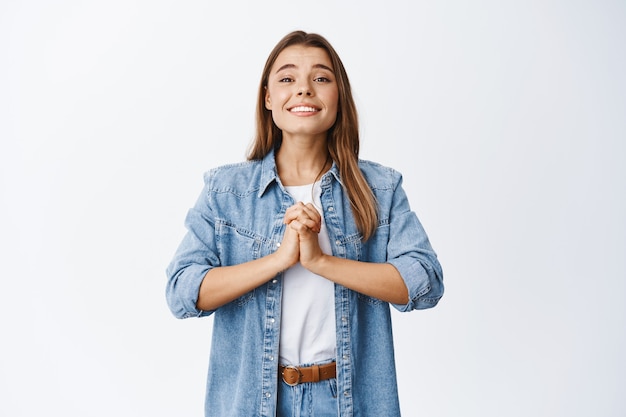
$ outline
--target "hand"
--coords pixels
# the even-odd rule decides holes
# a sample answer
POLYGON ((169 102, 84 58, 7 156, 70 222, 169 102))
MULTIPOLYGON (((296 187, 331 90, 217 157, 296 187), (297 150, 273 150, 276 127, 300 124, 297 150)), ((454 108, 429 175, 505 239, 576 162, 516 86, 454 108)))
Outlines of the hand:
POLYGON ((297 232, 299 243, 299 260, 303 267, 310 269, 314 262, 322 258, 324 255, 319 245, 318 234, 321 229, 321 216, 314 206, 310 203, 306 205, 300 202, 286 210, 284 221, 288 225, 287 229, 297 232))
POLYGON ((315 207, 311 203, 305 204, 300 201, 286 210, 284 218, 284 223, 290 225, 293 221, 297 221, 298 223, 316 233, 319 233, 321 229, 321 216, 315 207))
POLYGON ((284 234, 283 239, 279 247, 274 253, 278 261, 281 266, 281 270, 285 270, 294 265, 299 261, 300 256, 299 237, 297 232, 291 228, 287 227, 284 234))

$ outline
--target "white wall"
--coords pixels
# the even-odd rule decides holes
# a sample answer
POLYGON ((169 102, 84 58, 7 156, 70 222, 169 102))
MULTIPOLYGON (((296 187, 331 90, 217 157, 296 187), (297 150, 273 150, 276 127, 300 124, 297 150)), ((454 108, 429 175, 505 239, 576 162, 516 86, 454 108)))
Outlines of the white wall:
POLYGON ((447 293, 434 310, 394 315, 402 407, 406 416, 625 416, 623 392, 626 382, 626 260, 626 56, 624 52, 626 5, 619 1, 405 1, 231 2, 148 0, 78 1, 6 1, 0 3, 0 252, 2 268, 0 294, 0 415, 13 417, 41 415, 88 416, 201 416, 212 319, 176 321, 164 303, 165 268, 184 233, 183 218, 201 189, 203 172, 213 166, 242 159, 253 132, 255 93, 263 62, 277 40, 297 27, 325 35, 340 53, 351 77, 362 121, 362 155, 403 171, 408 194, 443 263, 447 293))

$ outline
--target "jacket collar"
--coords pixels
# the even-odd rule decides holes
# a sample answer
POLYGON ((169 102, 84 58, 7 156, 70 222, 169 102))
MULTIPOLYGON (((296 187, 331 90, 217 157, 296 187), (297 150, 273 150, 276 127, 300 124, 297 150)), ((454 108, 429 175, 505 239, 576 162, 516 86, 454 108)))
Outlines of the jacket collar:
POLYGON ((271 183, 275 181, 279 183, 279 179, 276 166, 275 159, 275 152, 273 148, 261 161, 261 175, 259 181, 259 186, 258 197, 260 198, 265 192, 271 183))
MULTIPOLYGON (((274 182, 281 185, 277 170, 275 159, 275 151, 273 148, 261 161, 261 173, 259 181, 259 185, 258 198, 262 197, 271 184, 274 182)), ((330 169, 322 178, 326 177, 330 173, 343 187, 338 169, 334 161, 330 169)))

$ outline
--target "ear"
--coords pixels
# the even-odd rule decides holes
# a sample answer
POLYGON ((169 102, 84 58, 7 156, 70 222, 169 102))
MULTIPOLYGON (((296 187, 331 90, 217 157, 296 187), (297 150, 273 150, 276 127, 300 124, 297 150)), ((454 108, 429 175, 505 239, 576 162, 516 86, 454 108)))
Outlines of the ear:
POLYGON ((267 87, 265 87, 265 106, 267 110, 271 110, 271 101, 267 87))

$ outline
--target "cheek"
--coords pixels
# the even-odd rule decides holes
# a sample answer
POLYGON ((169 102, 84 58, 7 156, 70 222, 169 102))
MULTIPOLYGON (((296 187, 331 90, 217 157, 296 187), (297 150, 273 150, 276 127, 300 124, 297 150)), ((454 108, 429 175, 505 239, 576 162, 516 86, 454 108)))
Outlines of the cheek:
POLYGON ((281 130, 283 129, 281 120, 278 112, 274 110, 270 110, 272 119, 274 124, 275 125, 281 130))
POLYGON ((281 99, 281 94, 280 90, 277 90, 273 88, 268 88, 266 91, 265 102, 266 108, 269 110, 275 110, 280 103, 281 99))
POLYGON ((273 110, 271 111, 272 115, 272 119, 274 123, 278 128, 282 130, 282 125, 280 116, 278 112, 273 110))
POLYGON ((328 103, 333 103, 333 106, 336 111, 338 111, 339 105, 339 101, 338 103, 339 96, 338 91, 334 91, 334 92, 330 94, 328 103))

